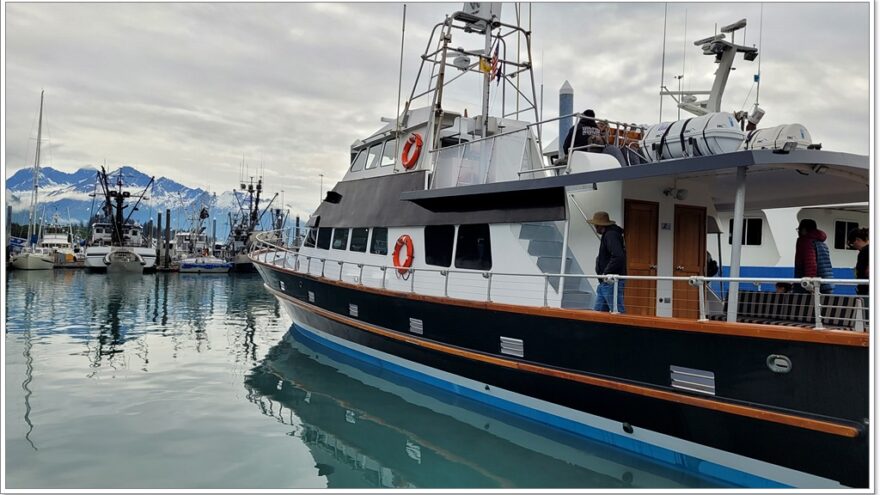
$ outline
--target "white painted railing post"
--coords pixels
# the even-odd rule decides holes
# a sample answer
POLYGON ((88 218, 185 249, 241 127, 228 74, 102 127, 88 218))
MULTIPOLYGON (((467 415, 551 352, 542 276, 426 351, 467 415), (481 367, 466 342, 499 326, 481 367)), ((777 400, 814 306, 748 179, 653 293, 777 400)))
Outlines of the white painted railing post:
POLYGON ((339 269, 338 281, 342 281, 343 273, 344 261, 338 261, 339 269))
POLYGON ((363 286, 363 273, 364 265, 362 264, 358 264, 359 272, 358 281, 359 285, 363 286))
POLYGON ((691 277, 689 283, 693 286, 698 289, 699 305, 699 321, 707 321, 705 285, 705 283, 702 277, 691 277))
POLYGON ((548 306, 548 297, 549 279, 549 275, 544 275, 544 281, 543 302, 543 306, 546 307, 548 306))
POLYGON ((387 267, 383 266, 380 269, 382 273, 382 277, 381 286, 382 289, 385 289, 386 285, 386 281, 387 267))
POLYGON ((815 329, 824 329, 822 322, 821 307, 821 299, 820 301, 821 294, 820 289, 821 285, 818 281, 818 279, 815 279, 810 282, 812 285, 812 290, 814 298, 815 325, 815 329))
POLYGON ((491 272, 487 272, 483 275, 488 279, 487 288, 487 297, 486 295, 487 302, 491 302, 492 301, 491 297, 492 279, 492 274, 491 272))
POLYGON ((443 270, 439 273, 444 277, 444 297, 448 297, 448 291, 449 273, 447 270, 443 270))
POLYGON ((610 312, 614 314, 619 313, 618 308, 618 276, 616 275, 611 276, 613 283, 612 290, 613 288, 613 293, 612 300, 613 304, 610 312))

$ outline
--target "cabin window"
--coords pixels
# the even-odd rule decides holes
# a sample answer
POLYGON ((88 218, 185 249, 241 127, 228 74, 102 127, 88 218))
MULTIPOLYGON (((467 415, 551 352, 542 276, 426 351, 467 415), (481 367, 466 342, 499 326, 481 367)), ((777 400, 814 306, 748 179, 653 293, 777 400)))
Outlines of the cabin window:
POLYGON ((455 228, 453 225, 437 225, 425 227, 425 264, 444 267, 449 267, 452 259, 455 228))
POLYGON ((843 221, 835 221, 834 248, 837 249, 856 249, 853 247, 847 245, 847 238, 848 234, 851 230, 859 228, 859 222, 843 221))
POLYGON ((369 230, 368 228, 352 228, 350 250, 354 252, 366 252, 369 230))
POLYGON ((394 164, 396 159, 396 140, 393 139, 386 142, 384 150, 381 161, 381 167, 389 166, 394 164))
POLYGON ((318 228, 310 228, 307 233, 304 243, 304 247, 314 248, 316 245, 317 234, 318 228))
POLYGON ((455 264, 456 268, 480 270, 490 270, 492 266, 491 248, 489 228, 488 224, 474 224, 472 225, 461 225, 458 230, 458 235, 455 260, 455 264))
POLYGON ((352 163, 351 172, 355 172, 359 171, 363 169, 366 162, 367 155, 366 150, 360 150, 355 158, 352 163))
POLYGON ((331 239, 332 229, 330 228, 318 228, 317 249, 329 249, 331 243, 331 239))
MULTIPOLYGON (((762 245, 762 226, 763 220, 760 218, 743 218, 743 230, 742 245, 762 245)), ((729 223, 728 244, 732 244, 733 219, 730 219, 729 223)))
POLYGON ((379 165, 380 157, 382 153, 382 149, 383 143, 379 143, 370 147, 368 157, 366 163, 366 169, 373 169, 379 165))
POLYGON ((370 253, 374 254, 387 255, 387 228, 381 227, 373 228, 373 233, 370 248, 370 253))
POLYGON ((342 250, 346 250, 347 248, 349 229, 347 228, 335 228, 334 231, 334 235, 332 245, 332 249, 342 250))
POLYGON ((95 233, 100 234, 104 233, 102 228, 96 228, 95 231, 95 233))

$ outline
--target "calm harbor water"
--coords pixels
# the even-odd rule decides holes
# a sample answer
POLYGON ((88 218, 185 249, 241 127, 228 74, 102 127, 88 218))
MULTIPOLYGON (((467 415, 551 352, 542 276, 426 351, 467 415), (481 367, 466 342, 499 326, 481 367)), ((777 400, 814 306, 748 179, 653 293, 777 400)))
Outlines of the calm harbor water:
POLYGON ((718 482, 566 434, 415 383, 342 356, 301 334, 255 274, 222 276, 163 274, 132 276, 90 274, 78 269, 42 272, 8 272, 6 282, 6 483, 8 488, 445 488, 640 488, 713 487, 718 482))

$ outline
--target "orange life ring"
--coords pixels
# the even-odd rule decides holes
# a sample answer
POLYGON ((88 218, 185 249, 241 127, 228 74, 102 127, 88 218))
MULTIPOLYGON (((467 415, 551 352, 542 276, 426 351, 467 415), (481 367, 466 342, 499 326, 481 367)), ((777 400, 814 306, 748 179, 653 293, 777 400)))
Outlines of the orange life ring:
POLYGON ((423 141, 421 135, 417 133, 412 133, 409 137, 404 145, 402 152, 401 159, 404 168, 408 170, 413 168, 416 164, 420 155, 421 150, 423 146, 423 141), (410 155, 411 150, 413 145, 415 145, 415 151, 410 155))
POLYGON ((412 239, 409 235, 404 234, 399 237, 396 243, 393 253, 393 262, 395 267, 401 275, 406 274, 412 265, 414 254, 414 247, 412 239), (406 257, 401 263, 400 256, 401 250, 406 245, 406 257))

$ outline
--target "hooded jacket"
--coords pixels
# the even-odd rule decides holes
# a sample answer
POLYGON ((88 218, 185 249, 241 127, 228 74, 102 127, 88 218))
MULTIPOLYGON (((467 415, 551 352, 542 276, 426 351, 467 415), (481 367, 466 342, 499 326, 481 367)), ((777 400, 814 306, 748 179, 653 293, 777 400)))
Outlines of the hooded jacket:
POLYGON ((615 274, 622 275, 626 275, 626 253, 624 239, 624 232, 622 228, 616 225, 611 225, 606 227, 605 231, 602 235, 600 243, 599 252, 597 256, 595 270, 598 275, 615 274))
POLYGON ((794 265, 794 278, 811 277, 831 278, 833 274, 830 258, 827 246, 824 242, 827 238, 826 232, 817 229, 806 233, 798 238, 796 245, 796 249, 794 265))

